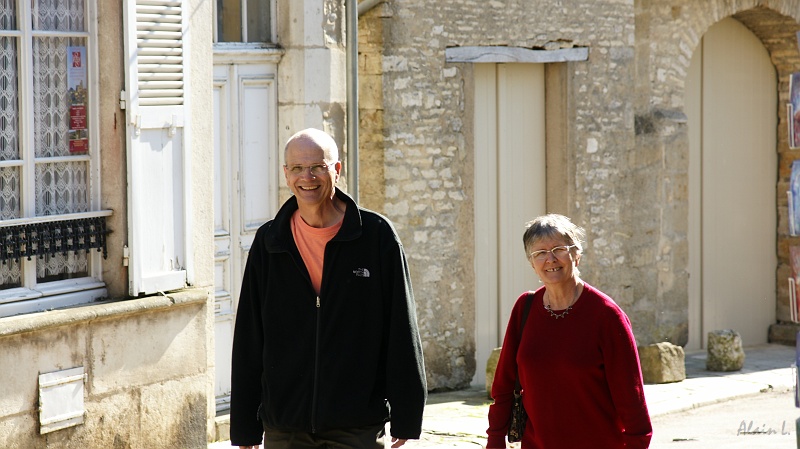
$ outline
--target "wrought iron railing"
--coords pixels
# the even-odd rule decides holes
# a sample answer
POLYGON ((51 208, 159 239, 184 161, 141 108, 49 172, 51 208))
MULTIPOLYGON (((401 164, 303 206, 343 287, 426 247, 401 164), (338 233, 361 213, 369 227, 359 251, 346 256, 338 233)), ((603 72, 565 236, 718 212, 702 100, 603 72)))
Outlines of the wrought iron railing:
POLYGON ((88 252, 93 249, 103 253, 103 257, 107 258, 106 236, 109 231, 106 228, 105 216, 30 223, 7 226, 0 226, 0 261, 4 264, 11 260, 18 262, 22 258, 42 257, 45 255, 65 254, 83 251, 88 252))

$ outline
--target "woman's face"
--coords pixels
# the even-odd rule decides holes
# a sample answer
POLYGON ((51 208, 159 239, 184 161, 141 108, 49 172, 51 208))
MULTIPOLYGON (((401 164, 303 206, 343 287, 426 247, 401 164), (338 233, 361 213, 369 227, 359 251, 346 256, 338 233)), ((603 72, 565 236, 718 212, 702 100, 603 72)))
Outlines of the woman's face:
POLYGON ((576 267, 579 266, 580 256, 575 253, 576 248, 573 246, 566 251, 562 250, 551 251, 555 248, 571 246, 567 240, 559 236, 557 237, 546 237, 532 244, 529 249, 529 261, 537 274, 544 284, 557 284, 561 282, 570 281, 577 277, 576 267), (548 251, 533 257, 530 255, 538 251, 548 251))

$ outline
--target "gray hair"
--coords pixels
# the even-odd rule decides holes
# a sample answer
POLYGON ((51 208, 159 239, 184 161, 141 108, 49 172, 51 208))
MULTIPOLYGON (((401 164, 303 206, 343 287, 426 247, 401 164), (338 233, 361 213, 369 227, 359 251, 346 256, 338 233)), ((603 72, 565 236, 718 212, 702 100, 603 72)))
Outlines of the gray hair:
POLYGON ((526 258, 528 258, 530 247, 540 240, 547 238, 562 238, 566 240, 569 245, 575 245, 576 254, 582 254, 585 235, 585 230, 573 223, 568 217, 557 214, 548 214, 536 218, 530 221, 525 224, 525 231, 523 235, 523 242, 526 254, 526 258))

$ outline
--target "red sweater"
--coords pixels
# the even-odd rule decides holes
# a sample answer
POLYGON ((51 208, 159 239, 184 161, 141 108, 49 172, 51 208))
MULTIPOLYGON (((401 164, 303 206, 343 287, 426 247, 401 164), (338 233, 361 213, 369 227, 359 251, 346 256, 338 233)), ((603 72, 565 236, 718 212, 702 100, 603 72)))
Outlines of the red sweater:
POLYGON ((645 400, 637 348, 628 317, 611 298, 585 283, 583 292, 567 315, 559 319, 551 316, 543 307, 544 286, 535 292, 521 342, 518 337, 524 302, 529 297, 527 292, 519 297, 511 313, 492 388, 493 404, 489 408, 488 448, 506 448, 505 437, 510 422, 511 406, 518 366, 523 393, 523 403, 529 416, 522 443, 522 449, 643 449, 648 447, 653 432, 645 400))

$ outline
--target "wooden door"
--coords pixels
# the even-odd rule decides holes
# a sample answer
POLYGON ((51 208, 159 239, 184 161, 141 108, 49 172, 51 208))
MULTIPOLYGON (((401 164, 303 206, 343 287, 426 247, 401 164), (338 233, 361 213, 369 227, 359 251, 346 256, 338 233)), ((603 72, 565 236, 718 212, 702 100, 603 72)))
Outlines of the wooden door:
POLYGON ((484 383, 484 366, 492 349, 501 345, 509 316, 515 300, 522 292, 537 288, 540 284, 536 275, 526 258, 522 242, 525 223, 546 212, 545 171, 544 64, 476 64, 474 68, 475 78, 475 234, 476 349, 477 365, 475 384, 484 383))
POLYGON ((768 326, 775 322, 776 268, 777 98, 776 74, 768 53, 758 38, 738 21, 728 17, 711 27, 693 56, 687 80, 687 112, 690 136, 690 246, 689 349, 703 348, 709 331, 732 328, 740 333, 745 344, 758 344, 767 342, 768 326))
POLYGON ((251 54, 241 61, 238 55, 220 52, 215 54, 214 77, 214 171, 215 276, 215 392, 218 410, 228 409, 230 399, 231 352, 234 321, 241 281, 249 250, 257 229, 277 212, 279 168, 279 157, 277 141, 277 106, 275 78, 277 65, 266 60, 254 61, 251 54))

